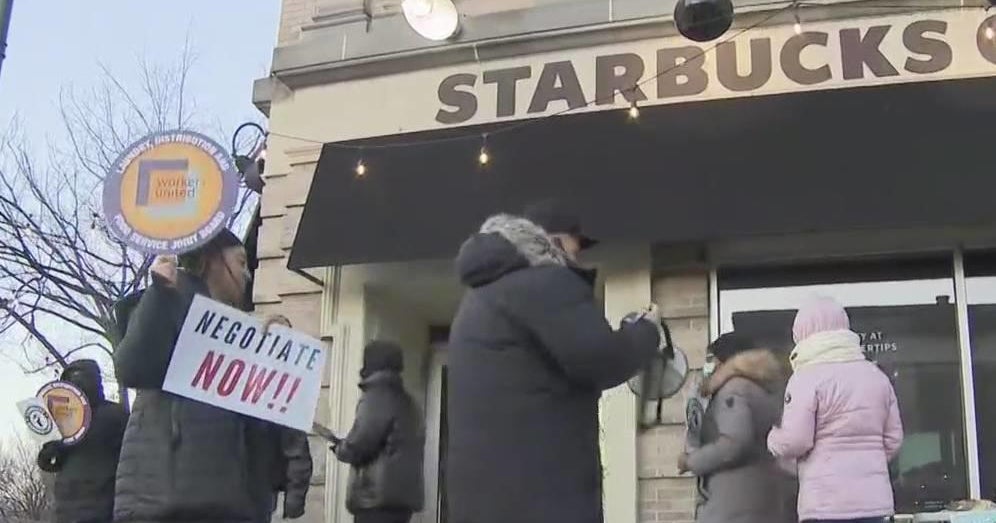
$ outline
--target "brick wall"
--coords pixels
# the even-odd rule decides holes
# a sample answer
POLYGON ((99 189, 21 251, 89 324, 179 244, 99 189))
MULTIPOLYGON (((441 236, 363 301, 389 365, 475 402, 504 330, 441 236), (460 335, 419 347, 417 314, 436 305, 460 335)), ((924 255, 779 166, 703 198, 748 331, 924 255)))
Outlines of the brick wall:
POLYGON ((319 0, 283 0, 282 5, 278 35, 278 46, 286 45, 295 41, 300 37, 300 29, 303 24, 310 22, 315 13, 319 0))
MULTIPOLYGON (((296 328, 317 338, 321 335, 322 288, 286 270, 287 258, 314 169, 320 149, 316 146, 306 150, 293 150, 278 139, 271 138, 269 146, 273 161, 267 162, 266 184, 262 197, 261 216, 262 220, 258 248, 260 265, 256 273, 254 296, 258 317, 277 313, 285 315, 296 328), (287 161, 277 161, 276 156, 287 158, 287 161)), ((305 517, 295 521, 302 523, 325 523, 325 488, 328 445, 314 435, 310 439, 314 471, 308 496, 305 517)), ((329 371, 327 367, 315 421, 328 424, 329 416, 329 371)), ((282 504, 273 520, 281 522, 282 504)), ((292 3, 308 3, 289 0, 284 5, 292 3)))
MULTIPOLYGON (((690 379, 685 391, 666 401, 663 410, 664 425, 649 430, 638 436, 640 501, 641 523, 690 523, 694 521, 695 496, 694 480, 689 476, 682 476, 677 473, 676 462, 684 447, 684 409, 692 384, 690 379)), ((709 275, 707 270, 696 263, 692 253, 666 250, 655 253, 655 261, 667 260, 663 263, 656 263, 652 292, 654 301, 659 304, 671 330, 675 344, 688 354, 690 366, 697 371, 702 367, 709 338, 709 275)), ((653 413, 655 405, 647 405, 648 413, 653 413)))

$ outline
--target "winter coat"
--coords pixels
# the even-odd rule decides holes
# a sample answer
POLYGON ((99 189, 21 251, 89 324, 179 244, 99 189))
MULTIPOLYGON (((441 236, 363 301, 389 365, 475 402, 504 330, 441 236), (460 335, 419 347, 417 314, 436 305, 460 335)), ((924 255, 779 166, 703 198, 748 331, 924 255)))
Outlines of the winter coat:
POLYGON ((453 322, 448 347, 448 482, 449 516, 454 523, 594 523, 603 522, 598 407, 602 391, 624 383, 654 357, 660 340, 657 327, 647 321, 639 321, 614 332, 594 298, 591 275, 572 267, 539 227, 518 217, 495 216, 462 246, 456 264, 462 281, 468 288, 453 322))
POLYGON ((689 452, 687 460, 689 470, 698 476, 700 496, 696 523, 793 523, 797 521, 792 508, 794 479, 780 469, 767 449, 767 434, 781 416, 782 394, 786 372, 773 353, 767 350, 759 349, 739 353, 726 360, 704 384, 703 394, 711 397, 702 424, 702 446, 689 452))
POLYGON ((353 426, 345 439, 336 446, 335 451, 338 460, 351 465, 347 494, 346 508, 352 513, 371 510, 391 510, 418 512, 423 508, 423 466, 424 432, 419 411, 412 398, 404 389, 401 377, 397 372, 379 371, 360 381, 362 392, 353 426))
POLYGON ((812 364, 797 369, 788 383, 782 425, 772 430, 768 439, 769 448, 776 456, 797 460, 800 485, 798 508, 800 519, 848 519, 891 516, 894 512, 894 501, 887 462, 898 453, 904 435, 896 397, 888 377, 870 361, 845 362, 812 364))
POLYGON ((112 518, 114 503, 115 477, 124 432, 128 417, 122 405, 105 400, 99 366, 91 360, 82 360, 70 363, 63 374, 63 379, 72 371, 80 371, 88 374, 88 382, 95 384, 96 388, 89 390, 82 387, 91 406, 91 423, 87 433, 79 443, 72 445, 65 445, 59 442, 49 444, 39 453, 38 464, 42 470, 55 474, 55 523, 109 523, 112 518))
POLYGON ((114 521, 122 523, 201 522, 252 523, 269 520, 272 508, 274 439, 271 424, 162 391, 163 382, 173 352, 184 347, 174 347, 194 294, 207 294, 206 285, 181 270, 175 289, 157 282, 144 291, 133 311, 119 311, 119 317, 129 318, 123 338, 113 354, 119 384, 138 390, 124 439, 118 470, 114 521))

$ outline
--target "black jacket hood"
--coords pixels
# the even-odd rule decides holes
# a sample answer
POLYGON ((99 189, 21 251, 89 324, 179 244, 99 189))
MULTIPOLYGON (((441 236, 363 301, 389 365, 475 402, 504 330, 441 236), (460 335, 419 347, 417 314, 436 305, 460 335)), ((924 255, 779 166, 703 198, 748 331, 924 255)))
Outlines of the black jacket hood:
POLYGON ((456 260, 456 268, 462 282, 469 287, 481 287, 497 280, 506 274, 529 267, 546 265, 570 267, 567 255, 552 243, 542 228, 527 219, 506 215, 496 215, 485 221, 479 232, 472 236, 462 245, 456 260))
POLYGON ((86 395, 88 400, 93 404, 97 403, 105 399, 103 387, 103 382, 100 368, 96 361, 88 359, 83 359, 72 362, 68 364, 61 374, 60 379, 72 383, 81 389, 86 395))

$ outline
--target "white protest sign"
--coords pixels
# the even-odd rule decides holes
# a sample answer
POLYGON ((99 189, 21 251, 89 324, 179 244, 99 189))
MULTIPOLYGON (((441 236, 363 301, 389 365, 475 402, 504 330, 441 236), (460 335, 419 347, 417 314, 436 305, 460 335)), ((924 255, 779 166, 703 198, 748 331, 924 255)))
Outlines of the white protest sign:
POLYGON ((37 441, 41 443, 45 443, 62 440, 63 438, 54 419, 49 412, 44 401, 37 397, 33 397, 18 402, 16 405, 32 437, 37 441))
POLYGON ((245 313, 198 295, 190 307, 165 378, 163 390, 222 408, 304 431, 311 431, 321 386, 326 350, 320 341, 282 326, 274 324, 264 335, 262 322, 245 313))

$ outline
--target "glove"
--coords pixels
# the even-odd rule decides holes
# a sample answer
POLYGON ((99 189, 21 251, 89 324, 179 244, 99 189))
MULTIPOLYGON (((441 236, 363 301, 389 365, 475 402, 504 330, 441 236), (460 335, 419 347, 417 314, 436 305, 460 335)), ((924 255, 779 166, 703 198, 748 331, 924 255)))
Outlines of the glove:
POLYGON ((292 496, 285 495, 284 504, 284 511, 283 515, 284 519, 297 519, 302 517, 305 513, 305 499, 301 496, 296 495, 292 496))
POLYGON ((662 350, 666 347, 667 341, 662 323, 662 314, 659 307, 652 302, 648 307, 638 312, 634 312, 629 314, 624 317, 622 323, 624 324, 634 323, 642 320, 650 322, 657 329, 659 336, 658 350, 662 350))
POLYGON ((57 472, 62 468, 66 446, 60 441, 53 441, 45 444, 39 452, 37 459, 37 464, 40 469, 46 472, 52 473, 57 472))

